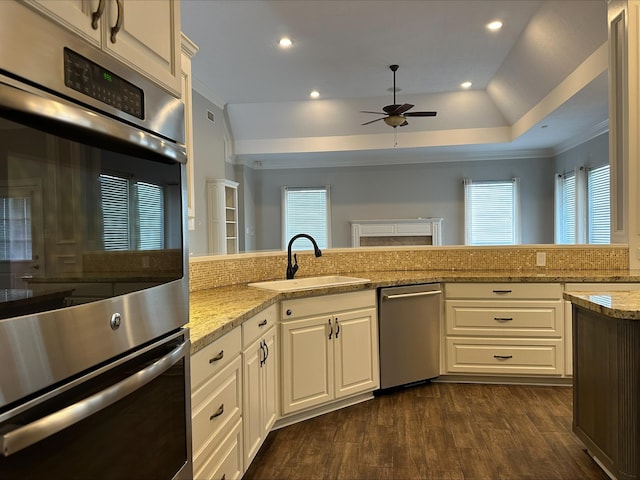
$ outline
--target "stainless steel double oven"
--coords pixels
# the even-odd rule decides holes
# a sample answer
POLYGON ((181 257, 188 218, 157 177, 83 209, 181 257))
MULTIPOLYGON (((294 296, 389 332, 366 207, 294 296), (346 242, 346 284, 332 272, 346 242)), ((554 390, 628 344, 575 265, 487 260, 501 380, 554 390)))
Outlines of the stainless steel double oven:
POLYGON ((192 476, 189 378, 188 273, 186 238, 184 112, 181 101, 128 67, 18 2, 0 1, 0 250, 0 476, 3 480, 52 479, 180 479, 192 476), (18 15, 32 15, 33 22, 17 22, 18 15))

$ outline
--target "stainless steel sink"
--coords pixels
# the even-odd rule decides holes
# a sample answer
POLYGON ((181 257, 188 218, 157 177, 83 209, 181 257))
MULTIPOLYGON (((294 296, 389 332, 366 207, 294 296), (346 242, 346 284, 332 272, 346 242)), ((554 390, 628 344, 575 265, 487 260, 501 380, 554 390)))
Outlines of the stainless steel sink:
POLYGON ((343 276, 322 276, 285 280, 278 280, 250 283, 249 286, 279 292, 286 292, 303 290, 307 290, 324 287, 331 287, 367 283, 371 280, 362 278, 343 276))

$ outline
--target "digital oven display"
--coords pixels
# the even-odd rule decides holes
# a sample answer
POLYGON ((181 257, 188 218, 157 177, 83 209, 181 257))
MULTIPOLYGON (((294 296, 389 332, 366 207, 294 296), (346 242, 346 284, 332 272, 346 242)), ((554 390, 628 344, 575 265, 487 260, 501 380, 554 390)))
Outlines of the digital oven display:
POLYGON ((144 120, 144 91, 127 81, 69 49, 64 48, 65 85, 68 87, 92 97, 117 109, 144 120))

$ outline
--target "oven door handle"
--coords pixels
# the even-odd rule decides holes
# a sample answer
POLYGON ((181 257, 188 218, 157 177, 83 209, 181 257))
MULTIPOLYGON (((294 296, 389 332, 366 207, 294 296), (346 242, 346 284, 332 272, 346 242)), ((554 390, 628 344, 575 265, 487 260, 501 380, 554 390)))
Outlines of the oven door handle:
POLYGON ((142 130, 128 125, 123 122, 114 121, 103 115, 80 107, 60 99, 36 94, 30 91, 0 82, 0 109, 15 112, 20 115, 48 124, 66 125, 72 128, 77 128, 82 135, 93 134, 106 138, 116 139, 129 145, 133 145, 144 150, 153 152, 163 157, 175 160, 181 163, 186 163, 186 151, 184 147, 142 130))
POLYGON ((131 394, 156 378, 165 372, 186 355, 190 342, 186 341, 170 352, 147 367, 108 388, 90 396, 83 400, 33 422, 3 434, 0 438, 0 448, 3 455, 7 457, 73 425, 131 394))

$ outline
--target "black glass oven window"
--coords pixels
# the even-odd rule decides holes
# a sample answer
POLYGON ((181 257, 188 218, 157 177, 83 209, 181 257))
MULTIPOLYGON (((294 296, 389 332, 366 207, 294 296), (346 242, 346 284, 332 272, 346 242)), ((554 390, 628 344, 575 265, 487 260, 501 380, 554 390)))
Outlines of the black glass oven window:
POLYGON ((136 149, 101 138, 57 128, 27 126, 12 118, 0 118, 0 319, 40 312, 103 299, 181 279, 183 275, 182 201, 181 178, 184 167, 178 163, 164 162, 140 149, 136 149))

